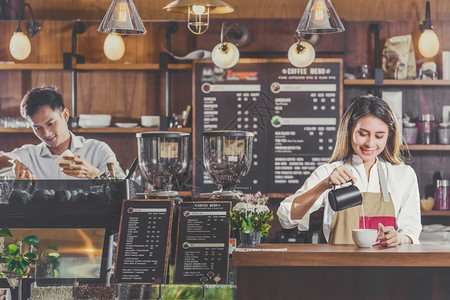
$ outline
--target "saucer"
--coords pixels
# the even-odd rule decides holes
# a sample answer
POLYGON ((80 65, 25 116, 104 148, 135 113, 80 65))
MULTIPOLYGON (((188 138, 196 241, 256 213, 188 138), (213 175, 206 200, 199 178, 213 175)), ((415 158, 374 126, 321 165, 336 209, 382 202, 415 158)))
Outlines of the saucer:
POLYGON ((138 125, 138 123, 115 123, 116 126, 122 128, 130 128, 137 127, 138 125))

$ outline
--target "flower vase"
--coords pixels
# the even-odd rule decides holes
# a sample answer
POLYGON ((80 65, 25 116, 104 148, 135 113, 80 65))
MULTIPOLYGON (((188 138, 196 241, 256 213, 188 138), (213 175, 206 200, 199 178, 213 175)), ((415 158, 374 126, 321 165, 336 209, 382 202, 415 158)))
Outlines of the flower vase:
POLYGON ((240 234, 241 245, 254 247, 260 245, 261 235, 259 231, 254 231, 249 233, 245 233, 241 231, 240 234))

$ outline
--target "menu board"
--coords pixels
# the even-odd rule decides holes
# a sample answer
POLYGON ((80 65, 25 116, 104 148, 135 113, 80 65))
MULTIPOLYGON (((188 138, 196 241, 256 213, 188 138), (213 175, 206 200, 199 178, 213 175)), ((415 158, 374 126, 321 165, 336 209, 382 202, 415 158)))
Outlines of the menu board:
POLYGON ((115 273, 114 280, 119 283, 138 283, 140 284, 165 283, 167 271, 170 236, 172 221, 173 200, 127 200, 123 202, 121 221, 119 229, 118 247, 115 268, 115 273))
POLYGON ((194 186, 200 188, 201 192, 210 192, 217 189, 203 167, 203 132, 213 130, 239 130, 253 132, 255 136, 253 146, 251 171, 241 180, 239 186, 248 188, 253 192, 260 191, 264 193, 294 193, 316 168, 327 161, 333 151, 339 120, 342 113, 342 59, 317 59, 307 68, 298 68, 291 65, 287 59, 241 59, 235 67, 226 70, 216 67, 210 62, 198 61, 194 63, 194 175, 194 186))
POLYGON ((179 218, 178 233, 174 275, 174 283, 203 283, 226 284, 228 280, 228 254, 230 227, 228 222, 229 212, 231 209, 231 201, 219 201, 215 202, 209 201, 207 202, 185 202, 181 203, 179 218))

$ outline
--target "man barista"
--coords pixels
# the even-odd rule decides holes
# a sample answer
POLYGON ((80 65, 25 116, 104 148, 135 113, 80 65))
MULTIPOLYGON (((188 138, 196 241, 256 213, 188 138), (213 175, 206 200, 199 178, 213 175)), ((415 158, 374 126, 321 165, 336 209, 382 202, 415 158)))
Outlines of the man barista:
POLYGON ((32 89, 23 98, 20 106, 21 114, 31 125, 35 134, 43 143, 36 145, 25 145, 5 154, 14 160, 14 171, 16 179, 70 179, 79 178, 90 179, 103 178, 108 172, 107 163, 113 163, 116 178, 125 178, 123 170, 121 169, 114 153, 106 143, 93 139, 87 139, 83 137, 74 135, 68 128, 69 110, 65 108, 62 96, 55 87, 47 86, 32 89), (56 164, 55 161, 62 153, 69 149, 74 156, 63 156, 67 163, 56 164))

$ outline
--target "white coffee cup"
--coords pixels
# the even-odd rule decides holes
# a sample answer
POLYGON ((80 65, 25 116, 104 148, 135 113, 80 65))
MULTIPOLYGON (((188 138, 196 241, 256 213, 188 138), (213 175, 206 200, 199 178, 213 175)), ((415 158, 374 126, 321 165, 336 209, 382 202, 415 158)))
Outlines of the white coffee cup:
POLYGON ((144 127, 155 127, 159 126, 159 124, 160 116, 141 116, 141 125, 144 127))
POLYGON ((355 243, 358 247, 370 247, 375 244, 378 236, 378 230, 374 229, 353 229, 352 232, 352 238, 355 243))
POLYGON ((68 149, 67 149, 55 160, 55 164, 59 166, 59 164, 69 164, 73 162, 72 160, 68 160, 63 158, 64 157, 74 157, 74 154, 68 149))

